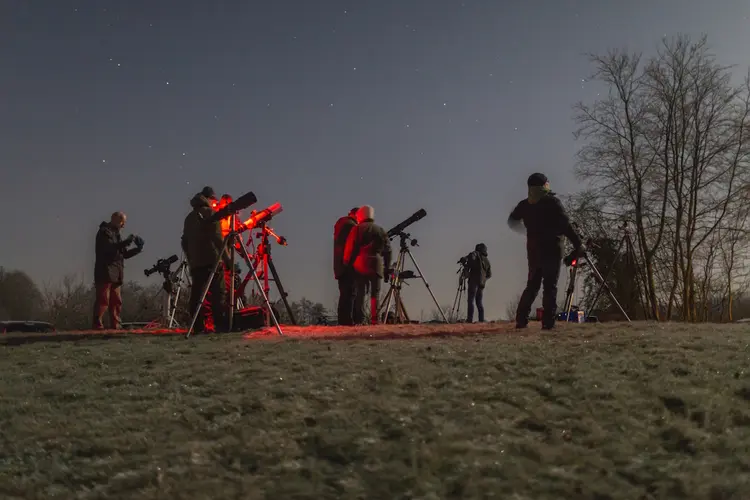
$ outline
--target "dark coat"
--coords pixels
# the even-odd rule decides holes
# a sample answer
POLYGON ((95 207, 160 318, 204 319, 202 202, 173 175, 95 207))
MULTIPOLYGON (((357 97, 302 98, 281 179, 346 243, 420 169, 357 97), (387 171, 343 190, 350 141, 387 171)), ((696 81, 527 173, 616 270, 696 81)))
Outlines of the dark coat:
POLYGON ((128 240, 123 241, 119 229, 108 222, 102 222, 96 235, 95 250, 95 259, 94 280, 96 284, 122 284, 124 280, 124 260, 133 257, 142 251, 138 248, 127 250, 127 248, 132 241, 128 240))
POLYGON ((347 240, 352 228, 356 227, 357 223, 355 218, 349 215, 338 219, 334 227, 334 249, 333 266, 335 279, 340 279, 345 273, 346 266, 344 264, 344 253, 347 240))
POLYGON ((531 203, 528 198, 519 202, 508 217, 508 224, 513 226, 522 221, 526 229, 527 239, 527 249, 530 254, 538 255, 561 256, 563 236, 567 237, 575 249, 580 249, 582 243, 572 226, 563 206, 559 199, 552 192, 540 198, 536 203, 531 203))
POLYGON ((482 244, 478 244, 475 250, 467 256, 468 278, 469 283, 476 284, 481 287, 485 286, 487 279, 492 278, 491 265, 489 259, 486 245, 482 244))
POLYGON ((366 219, 358 224, 355 228, 350 231, 346 244, 344 254, 344 262, 346 266, 350 266, 359 276, 384 278, 385 266, 391 264, 391 252, 390 241, 385 230, 370 219, 366 219))
POLYGON ((182 249, 185 254, 190 269, 197 269, 214 266, 219 256, 223 246, 223 239, 221 221, 212 221, 211 218, 214 213, 208 198, 199 193, 194 196, 191 200, 192 211, 185 217, 181 245, 182 249))

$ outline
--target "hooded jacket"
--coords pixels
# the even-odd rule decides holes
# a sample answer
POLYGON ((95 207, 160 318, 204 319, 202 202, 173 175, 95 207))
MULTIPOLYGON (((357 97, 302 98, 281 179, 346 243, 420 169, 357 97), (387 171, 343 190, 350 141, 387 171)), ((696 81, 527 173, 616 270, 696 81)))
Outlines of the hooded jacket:
POLYGON ((385 230, 375 223, 373 219, 364 219, 355 227, 351 230, 347 239, 344 254, 344 264, 353 268, 355 272, 361 276, 372 278, 384 278, 385 265, 390 265, 391 257, 390 241, 385 230))
POLYGON ((576 250, 580 249, 582 245, 580 238, 574 230, 562 204, 552 191, 541 189, 533 189, 529 187, 529 197, 519 202, 508 217, 508 224, 513 228, 522 222, 526 229, 527 239, 527 249, 533 250, 535 255, 540 253, 558 256, 562 254, 562 240, 563 236, 567 237, 576 250))
POLYGON ((140 253, 140 248, 126 249, 132 241, 132 237, 122 241, 120 229, 107 222, 102 222, 96 235, 95 252, 94 280, 96 284, 122 284, 124 280, 124 260, 132 257, 140 253))
POLYGON ((223 244, 221 221, 212 221, 211 217, 214 213, 208 198, 200 193, 194 196, 190 202, 192 210, 186 217, 184 221, 184 227, 181 242, 182 249, 185 254, 190 268, 195 269, 214 266, 220 254, 223 244))
POLYGON ((334 227, 334 243, 333 266, 335 279, 339 279, 344 276, 346 269, 344 262, 344 252, 348 237, 352 229, 357 225, 356 219, 352 214, 339 218, 334 227))
POLYGON ((491 265, 488 256, 487 248, 485 244, 481 243, 476 245, 475 250, 468 255, 468 279, 469 283, 479 285, 481 288, 485 286, 487 279, 491 278, 491 265))

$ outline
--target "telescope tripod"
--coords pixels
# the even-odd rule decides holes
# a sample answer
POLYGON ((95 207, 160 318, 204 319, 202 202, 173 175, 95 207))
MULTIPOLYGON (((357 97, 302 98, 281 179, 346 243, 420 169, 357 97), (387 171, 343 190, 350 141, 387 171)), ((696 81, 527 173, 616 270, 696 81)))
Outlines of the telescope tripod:
MULTIPOLYGON (((583 255, 573 261, 570 267, 569 282, 564 306, 566 313, 566 321, 569 321, 570 313, 572 309, 572 305, 578 271, 580 267, 587 266, 591 271, 593 276, 599 287, 595 295, 590 304, 587 304, 587 309, 591 312, 603 291, 606 291, 613 303, 620 311, 628 322, 632 321, 622 306, 609 286, 607 280, 614 267, 613 265, 609 268, 606 279, 601 274, 586 250, 583 255), (586 263, 582 263, 581 259, 585 259, 586 263)), ((627 229, 626 222, 623 226, 624 234, 619 244, 615 255, 615 259, 621 255, 622 246, 626 245, 626 252, 635 251, 627 229)))
MULTIPOLYGON (((268 313, 273 320, 279 335, 283 335, 282 331, 277 318, 273 311, 267 295, 261 285, 254 265, 251 258, 248 254, 246 249, 242 244, 239 232, 236 227, 236 217, 232 215, 231 230, 228 235, 224 238, 218 257, 207 282, 203 290, 195 312, 194 313, 188 330, 185 336, 186 338, 190 337, 207 295, 214 280, 217 279, 217 273, 221 266, 226 250, 230 252, 231 268, 234 269, 234 264, 235 252, 238 252, 243 259, 247 264, 250 270, 248 274, 256 283, 262 295, 267 308, 268 313)), ((228 329, 231 333, 233 324, 235 310, 236 306, 235 299, 235 279, 230 280, 228 329)))
POLYGON ((175 319, 176 314, 182 289, 183 282, 190 283, 189 274, 187 271, 187 263, 184 254, 177 269, 173 272, 167 269, 160 272, 164 280, 161 289, 156 296, 164 293, 160 318, 149 323, 145 328, 168 328, 170 329, 180 327, 175 319))
POLYGON ((394 323, 409 323, 410 319, 403 302, 401 291, 402 286, 407 279, 417 278, 421 279, 432 298, 445 323, 448 323, 448 319, 439 304, 434 295, 408 245, 407 242, 412 246, 418 246, 417 239, 411 239, 409 234, 402 232, 399 233, 400 239, 400 245, 399 254, 392 274, 390 287, 383 300, 383 305, 377 313, 383 324, 388 322, 391 303, 394 304, 395 312, 393 320, 394 323), (418 275, 410 270, 404 271, 407 254, 419 274, 418 275))
MULTIPOLYGON (((621 228, 623 235, 616 250, 614 260, 622 255, 623 246, 625 248, 625 258, 634 262, 636 253, 634 244, 631 237, 628 229, 627 222, 624 222, 621 228)), ((588 309, 592 310, 601 296, 602 292, 606 291, 623 314, 629 323, 631 320, 617 301, 614 296, 607 283, 607 282, 615 266, 611 264, 606 276, 598 280, 599 284, 597 291, 591 301, 590 305, 587 305, 588 309)), ((639 299, 643 299, 639 288, 638 295, 639 299)), ((639 283, 638 276, 633 276, 637 283, 639 283)))
MULTIPOLYGON (((269 282, 273 281, 280 295, 290 320, 293 325, 297 324, 294 313, 288 301, 288 294, 284 288, 279 275, 272 258, 269 236, 273 236, 277 243, 283 246, 288 245, 285 237, 277 235, 272 228, 265 223, 261 223, 258 227, 261 232, 257 235, 261 240, 254 252, 252 267, 258 276, 262 277, 262 290, 260 283, 256 281, 263 294, 267 298, 270 291, 270 286, 269 282), (269 278, 269 270, 272 277, 273 278, 269 278)), ((239 291, 244 291, 252 276, 248 274, 239 287, 239 291)), ((270 326, 270 317, 271 315, 270 306, 265 315, 266 326, 270 326)))
POLYGON ((466 293, 467 283, 467 270, 465 264, 462 263, 457 273, 459 276, 456 294, 452 308, 450 312, 450 317, 452 321, 459 321, 461 307, 464 301, 464 294, 466 293))

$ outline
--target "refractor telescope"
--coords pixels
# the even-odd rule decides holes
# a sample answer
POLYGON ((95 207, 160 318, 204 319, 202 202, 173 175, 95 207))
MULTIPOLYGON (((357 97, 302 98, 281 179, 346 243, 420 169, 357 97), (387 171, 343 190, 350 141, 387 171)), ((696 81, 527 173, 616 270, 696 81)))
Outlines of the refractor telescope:
POLYGON ((242 224, 238 230, 238 232, 252 229, 260 224, 266 223, 284 210, 282 206, 279 202, 277 202, 267 208, 259 212, 254 211, 252 215, 246 220, 242 224))
POLYGON ((398 224, 392 228, 387 232, 388 237, 391 239, 399 235, 409 226, 425 217, 427 213, 425 209, 420 209, 411 216, 402 222, 398 224))
POLYGON ((248 192, 241 196, 221 209, 212 214, 212 216, 208 219, 212 222, 217 222, 231 215, 249 207, 257 202, 257 196, 252 192, 248 192))
POLYGON ((158 273, 165 274, 170 272, 170 266, 179 260, 178 255, 173 255, 164 259, 158 259, 155 265, 148 269, 144 269, 144 275, 148 277, 154 273, 158 273))

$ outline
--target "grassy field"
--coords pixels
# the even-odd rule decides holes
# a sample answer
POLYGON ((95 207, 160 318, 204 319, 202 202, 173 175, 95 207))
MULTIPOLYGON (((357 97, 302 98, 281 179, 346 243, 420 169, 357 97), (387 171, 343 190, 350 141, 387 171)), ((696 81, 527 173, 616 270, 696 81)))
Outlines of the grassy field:
POLYGON ((0 498, 80 498, 405 499, 479 498, 550 499, 750 498, 750 329, 746 326, 640 325, 564 325, 558 332, 541 334, 536 327, 522 334, 497 325, 495 335, 395 340, 247 340, 238 335, 195 337, 124 336, 113 340, 85 340, 3 345, 0 366, 0 498))

